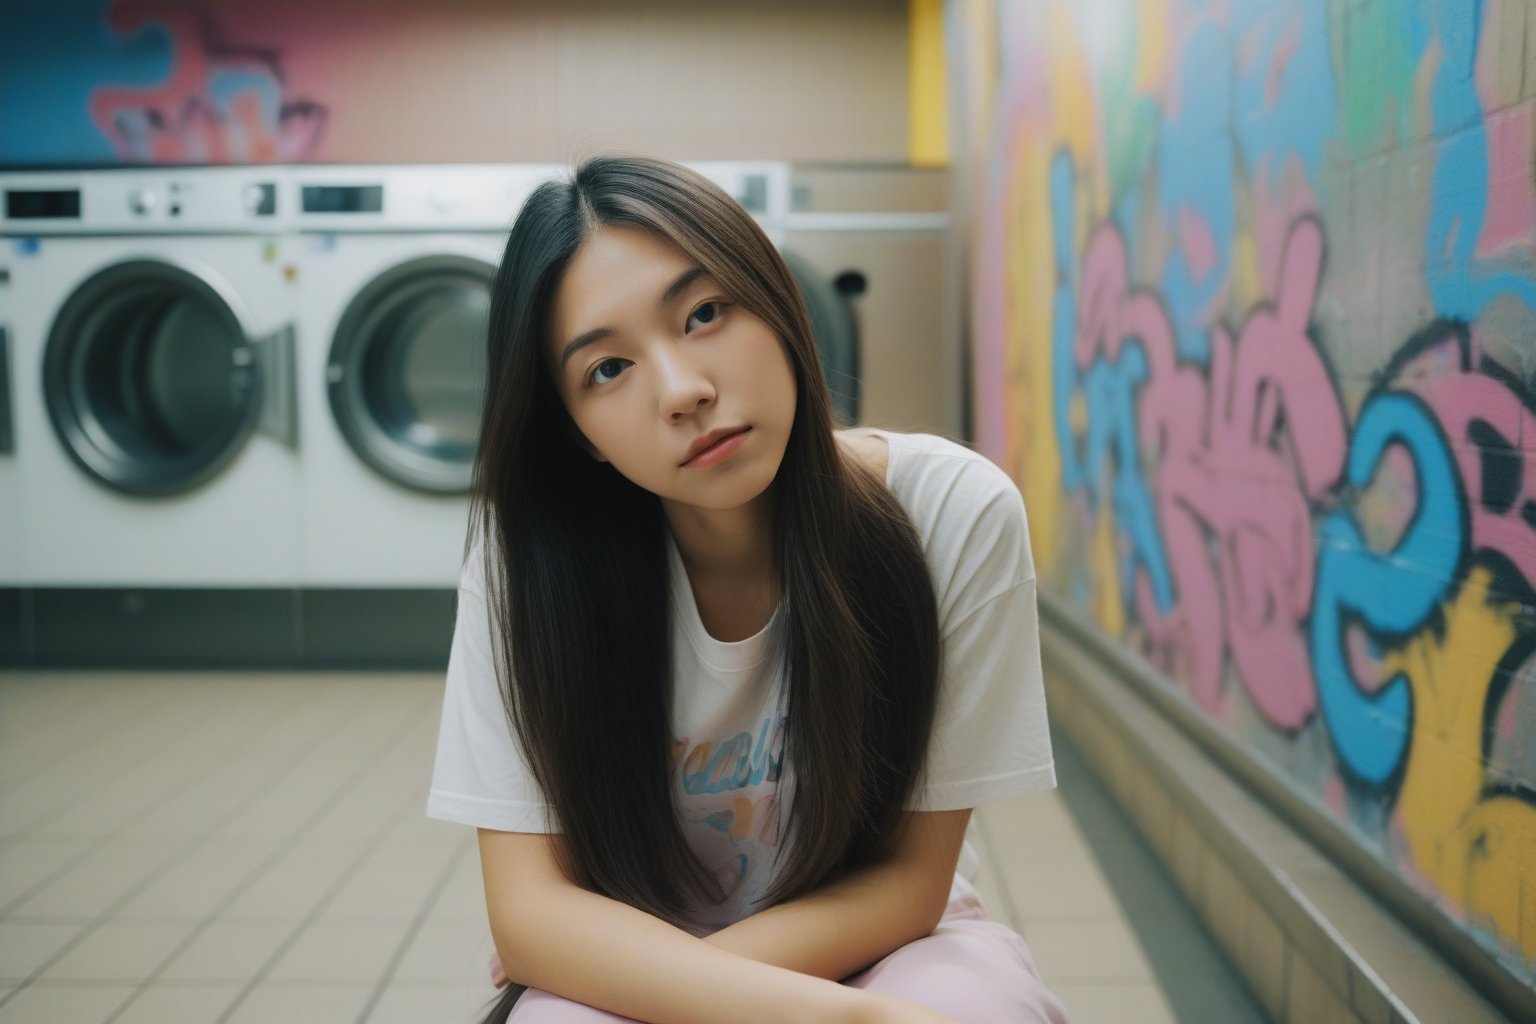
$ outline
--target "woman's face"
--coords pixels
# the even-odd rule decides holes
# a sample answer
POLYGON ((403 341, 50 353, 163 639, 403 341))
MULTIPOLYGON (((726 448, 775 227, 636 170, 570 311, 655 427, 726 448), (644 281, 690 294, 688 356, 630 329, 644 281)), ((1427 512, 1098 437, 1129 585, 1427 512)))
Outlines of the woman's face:
POLYGON ((634 483, 666 500, 712 511, 739 508, 764 494, 776 475, 788 441, 796 403, 795 377, 787 348, 766 323, 740 306, 700 267, 666 241, 647 230, 625 225, 602 225, 582 244, 570 261, 554 295, 546 357, 561 398, 592 452, 634 483), (739 439, 690 463, 688 459, 696 442, 717 431, 744 431, 739 439))

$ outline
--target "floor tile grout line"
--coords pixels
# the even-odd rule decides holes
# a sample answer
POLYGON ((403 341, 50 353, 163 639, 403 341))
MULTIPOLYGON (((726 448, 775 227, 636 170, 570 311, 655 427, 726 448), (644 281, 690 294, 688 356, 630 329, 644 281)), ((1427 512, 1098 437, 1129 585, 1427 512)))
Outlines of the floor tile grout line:
POLYGON ((99 692, 115 693, 114 682, 122 676, 113 677, 114 683, 105 682, 100 673, 90 672, 82 675, 68 670, 43 670, 27 673, 0 669, 0 702, 16 699, 35 698, 48 709, 43 722, 51 722, 67 717, 79 706, 87 702, 99 692), (67 687, 70 691, 67 701, 53 692, 67 687))
MULTIPOLYGON (((86 787, 70 801, 53 806, 48 812, 32 820, 16 832, 3 837, 7 842, 29 838, 59 818, 67 814, 80 804, 98 795, 97 791, 86 787)), ((217 699, 209 695, 207 707, 200 712, 194 709, 189 716, 191 720, 187 733, 194 736, 200 728, 220 713, 220 707, 217 699)), ((115 778, 120 780, 124 775, 149 765, 164 754, 164 750, 154 750, 145 753, 127 769, 120 768, 115 778)))
MULTIPOLYGON (((183 953, 274 863, 295 847, 296 838, 311 829, 331 811, 345 794, 374 767, 381 750, 386 750, 396 743, 399 736, 418 722, 418 709, 413 706, 399 725, 369 751, 328 800, 301 822, 272 853, 243 878, 145 978, 141 979, 137 990, 107 1017, 103 1024, 109 1024, 123 1013, 183 953)), ((274 955, 280 957, 309 922, 308 916, 301 921, 298 932, 291 933, 274 955)), ((226 1009, 221 1021, 246 998, 251 986, 247 985, 226 1009)), ((344 868, 340 886, 346 883, 345 872, 374 851, 365 845, 363 853, 344 868)), ((399 822, 400 814, 398 810, 381 830, 380 835, 386 834, 399 822)), ((413 792, 401 802, 401 808, 420 800, 419 795, 413 792)), ((257 972, 257 980, 270 966, 271 960, 257 972)), ((323 896, 318 906, 327 902, 323 896)))
MULTIPOLYGON (((213 1024, 225 1024, 307 929, 312 925, 350 880, 352 874, 376 849, 378 842, 397 826, 397 820, 393 817, 370 837, 370 842, 364 844, 363 851, 344 867, 336 882, 323 893, 310 910, 290 932, 288 936, 257 970, 213 1024)), ((402 806, 419 804, 419 794, 413 792, 402 802, 402 806)), ((115 1018, 115 1014, 102 1023, 109 1024, 115 1018)))
MULTIPOLYGON (((87 789, 72 800, 53 809, 50 813, 32 821, 19 833, 5 837, 5 842, 25 841, 48 827, 60 817, 71 812, 81 803, 98 795, 100 791, 87 789)), ((192 711, 192 721, 183 728, 187 736, 197 736, 210 720, 228 712, 226 695, 207 693, 208 706, 204 712, 192 711)), ((149 753, 131 767, 118 775, 119 781, 125 773, 143 770, 168 753, 164 750, 156 750, 149 753)), ((146 806, 143 811, 153 810, 183 790, 170 790, 146 806)), ((268 732, 279 727, 282 722, 301 712, 291 709, 270 721, 268 732)), ((228 750, 211 752, 210 758, 215 761, 228 758, 228 750)), ((242 742, 239 749, 243 750, 252 745, 248 742, 242 742)))
MULTIPOLYGON (((87 736, 72 737, 79 744, 87 744, 103 734, 135 724, 147 715, 159 710, 176 699, 177 694, 173 689, 160 700, 139 708, 131 717, 109 720, 87 736)), ((0 798, 4 796, 21 785, 33 779, 54 765, 69 758, 73 752, 71 747, 62 745, 54 758, 31 762, 28 774, 16 778, 0 780, 0 798)), ((32 728, 36 730, 54 727, 50 725, 35 724, 32 728)), ((89 699, 88 695, 76 703, 84 703, 89 699)), ((58 719, 64 715, 50 716, 58 719)))
POLYGON ((386 965, 382 975, 357 1018, 355 1024, 366 1024, 390 984, 399 965, 429 916, 452 880, 460 865, 476 845, 471 836, 461 842, 460 848, 448 861, 386 965))
MULTIPOLYGON (((144 815, 155 811, 185 792, 185 788, 167 791, 140 810, 139 814, 125 820, 105 835, 92 837, 91 842, 80 853, 0 908, 0 921, 8 920, 17 907, 97 852, 96 848, 105 843, 112 842, 121 833, 133 827, 144 815)), ((252 734, 234 751, 237 755, 257 746, 285 722, 302 715, 304 709, 292 709, 272 721, 271 727, 259 734, 252 734)), ((227 815, 208 828, 203 836, 193 838, 205 840, 229 819, 227 815)), ((231 752, 227 750, 215 753, 213 759, 229 762, 231 752)), ((326 734, 322 725, 312 746, 305 753, 316 747, 326 734)), ((235 809, 243 808, 245 803, 261 794, 262 790, 257 789, 235 809)), ((339 711, 333 720, 344 718, 348 711, 353 710, 350 706, 339 711)))
MULTIPOLYGON (((249 802, 260 798, 264 789, 254 789, 250 796, 217 820, 205 833, 190 840, 159 869, 110 904, 103 913, 79 932, 46 962, 37 968, 23 984, 0 998, 0 1008, 27 988, 47 970, 98 930, 116 914, 118 910, 164 874, 169 867, 182 859, 195 848, 202 845, 222 827, 241 813, 249 802)), ((328 734, 323 728, 305 753, 320 748, 328 734)), ((393 740, 410 722, 408 721, 389 734, 384 743, 393 740)), ((342 719, 357 705, 355 700, 352 705, 342 709, 334 718, 342 719)), ((355 771, 352 776, 342 781, 341 793, 359 773, 355 771)), ((301 764, 301 760, 292 760, 283 777, 301 764)), ((329 801, 313 814, 318 815, 330 807, 329 801)))
MULTIPOLYGON (((35 734, 41 730, 54 728, 58 722, 68 720, 77 708, 88 703, 94 695, 91 687, 85 686, 77 693, 71 694, 71 699, 58 704, 47 701, 42 702, 46 710, 40 720, 27 723, 23 731, 29 734, 35 734)), ((6 692, 49 685, 42 680, 7 685, 4 679, 0 677, 0 707, 7 707, 15 697, 6 692)), ((0 780, 0 793, 10 784, 0 780)), ((60 751, 60 757, 68 757, 69 751, 60 751)), ((10 709, 8 715, 18 713, 10 709)))

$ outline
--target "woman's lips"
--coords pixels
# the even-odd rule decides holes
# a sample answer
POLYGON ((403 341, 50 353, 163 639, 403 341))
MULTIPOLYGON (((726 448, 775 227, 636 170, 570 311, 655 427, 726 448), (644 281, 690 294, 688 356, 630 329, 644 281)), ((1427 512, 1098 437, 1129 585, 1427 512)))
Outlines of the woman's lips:
POLYGON ((751 428, 747 428, 736 433, 729 435, 707 448, 682 465, 686 468, 696 468, 712 465, 731 457, 744 441, 751 428))

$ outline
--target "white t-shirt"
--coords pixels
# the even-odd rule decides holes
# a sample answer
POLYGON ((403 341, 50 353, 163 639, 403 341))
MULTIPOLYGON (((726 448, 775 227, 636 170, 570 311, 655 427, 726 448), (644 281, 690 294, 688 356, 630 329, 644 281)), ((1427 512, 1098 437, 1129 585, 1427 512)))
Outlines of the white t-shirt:
MULTIPOLYGON (((877 431, 889 444, 886 484, 909 514, 923 543, 937 602, 942 641, 940 692, 926 770, 909 805, 913 811, 968 808, 1055 785, 1040 662, 1034 572, 1021 493, 1007 475, 982 456, 941 436, 877 431)), ((669 532, 674 670, 673 799, 690 846, 718 880, 717 904, 699 909, 694 920, 707 932, 750 915, 769 888, 779 838, 777 804, 793 780, 791 766, 784 764, 785 681, 772 647, 784 605, 756 635, 738 642, 717 641, 704 629, 679 552, 669 532)), ((439 740, 427 815, 497 831, 552 832, 548 810, 506 717, 493 668, 479 551, 473 551, 460 577, 458 614, 450 655, 439 740)), ((974 875, 975 854, 966 848, 959 872, 974 875)))

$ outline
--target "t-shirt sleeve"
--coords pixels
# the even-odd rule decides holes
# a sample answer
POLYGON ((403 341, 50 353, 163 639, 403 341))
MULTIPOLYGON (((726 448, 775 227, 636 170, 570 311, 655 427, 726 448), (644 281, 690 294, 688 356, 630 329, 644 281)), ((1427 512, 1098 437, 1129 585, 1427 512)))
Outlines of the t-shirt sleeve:
POLYGON ((491 632, 485 597, 473 581, 475 574, 467 572, 459 587, 455 627, 451 645, 435 765, 426 811, 428 817, 490 829, 519 832, 552 832, 547 806, 505 712, 492 658, 491 632))
POLYGON ((910 804, 913 810, 945 810, 973 807, 1032 791, 1051 789, 1055 781, 1040 657, 1036 585, 1023 503, 1015 484, 991 464, 964 485, 965 506, 977 509, 949 527, 967 532, 953 568, 952 590, 964 598, 955 601, 941 625, 943 649, 939 699, 929 748, 927 771, 910 804))

